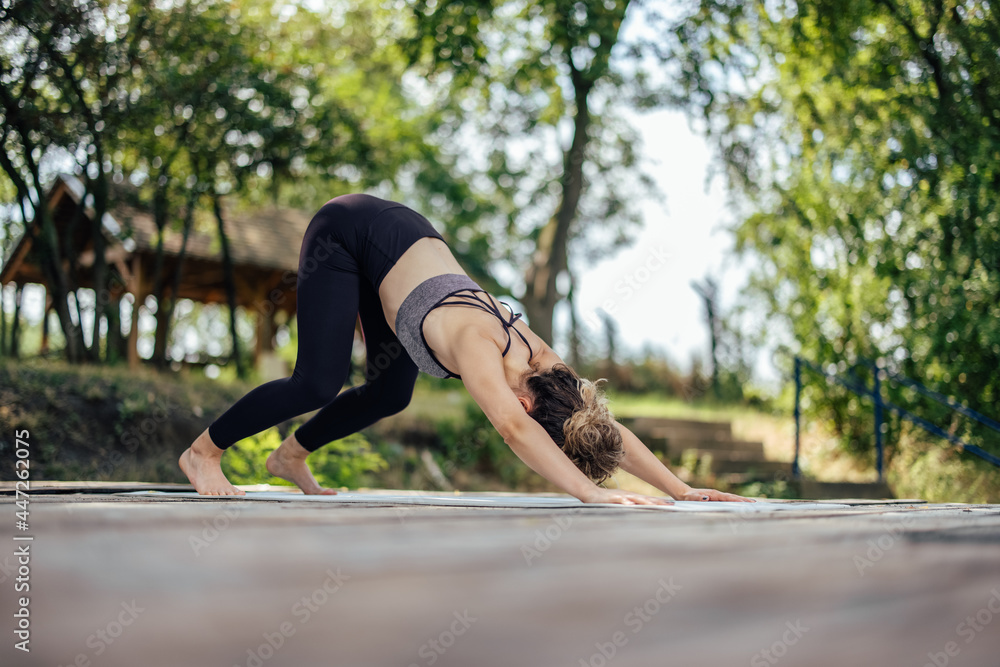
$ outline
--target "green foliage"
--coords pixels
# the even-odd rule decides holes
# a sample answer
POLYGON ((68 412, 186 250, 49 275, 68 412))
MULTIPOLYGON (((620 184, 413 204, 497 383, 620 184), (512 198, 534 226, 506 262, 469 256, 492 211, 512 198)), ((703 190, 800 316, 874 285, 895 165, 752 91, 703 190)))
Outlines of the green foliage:
POLYGON ((996 467, 969 454, 963 454, 954 448, 935 440, 914 428, 903 433, 900 439, 900 450, 888 468, 887 479, 896 496, 902 498, 921 498, 931 502, 1000 503, 1000 476, 996 467))
POLYGON ((479 407, 471 402, 466 405, 465 414, 457 419, 449 418, 439 421, 436 426, 442 448, 442 469, 447 475, 458 469, 473 469, 498 477, 507 487, 516 488, 522 485, 534 474, 510 449, 479 407))
MULTIPOLYGON (((43 195, 58 171, 76 171, 99 220, 106 206, 130 205, 153 216, 163 242, 188 224, 205 227, 218 197, 226 196, 227 210, 277 203, 313 210, 336 193, 378 188, 386 196, 400 196, 417 173, 447 174, 451 161, 426 139, 441 122, 437 111, 425 109, 402 82, 407 63, 398 48, 398 11, 371 0, 342 3, 287 3, 270 0, 182 0, 175 2, 84 0, 70 3, 51 0, 14 0, 0 10, 0 151, 0 212, 4 225, 4 244, 23 226, 44 217, 43 195)), ((64 302, 86 279, 59 267, 76 264, 75 257, 62 257, 53 231, 36 236, 34 249, 52 256, 41 264, 62 275, 48 278, 64 332, 67 352, 83 340, 64 302)), ((76 233, 103 240, 99 226, 84 220, 76 233)), ((112 266, 106 276, 94 279, 110 286, 123 281, 112 266)), ((159 297, 166 276, 156 264, 153 292, 159 297)), ((126 237, 131 233, 127 213, 117 209, 126 237)), ((96 360, 102 344, 97 333, 91 356, 96 360)))
MULTIPOLYGON (((381 455, 373 451, 369 442, 362 434, 356 433, 326 445, 309 456, 308 463, 320 485, 335 488, 341 487, 356 488, 365 484, 369 475, 384 470, 388 465, 381 455)), ((266 469, 266 457, 281 444, 282 438, 275 427, 238 442, 223 456, 222 463, 223 471, 233 484, 256 484, 265 483, 279 485, 288 485, 287 481, 272 476, 266 469)))
POLYGON ((602 378, 607 380, 607 390, 617 395, 658 396, 658 400, 674 401, 678 399, 687 403, 697 403, 701 404, 714 402, 724 405, 743 403, 766 407, 771 401, 750 383, 749 369, 744 366, 729 366, 731 356, 723 357, 726 366, 720 365, 719 378, 720 390, 717 397, 712 390, 710 377, 705 371, 699 358, 694 359, 690 370, 683 372, 665 355, 652 349, 646 349, 634 356, 626 357, 613 364, 606 360, 591 361, 583 360, 575 369, 583 376, 593 379, 602 378))
MULTIPOLYGON (((62 361, 34 359, 19 362, 0 360, 0 423, 30 430, 33 442, 32 478, 74 480, 78 479, 159 481, 180 482, 185 479, 177 464, 177 456, 203 431, 210 421, 251 388, 243 383, 216 383, 196 373, 182 372, 179 377, 141 369, 137 371, 120 366, 72 365, 62 361)), ((0 454, 4 446, 0 437, 0 454)))
MULTIPOLYGON (((488 275, 497 264, 524 273, 536 256, 546 255, 557 273, 610 252, 624 244, 639 216, 638 203, 656 189, 639 165, 638 136, 626 119, 627 109, 654 104, 649 75, 657 67, 656 44, 640 30, 623 31, 625 21, 653 26, 658 17, 652 5, 618 0, 601 2, 473 0, 441 2, 409 0, 412 18, 403 48, 440 111, 441 122, 429 140, 454 159, 445 177, 462 184, 442 191, 427 187, 432 198, 427 202, 455 240, 454 249, 469 271, 486 286, 510 291, 515 285, 497 285, 488 275), (572 248, 566 265, 566 245, 572 248), (555 223, 559 217, 573 222, 555 223)), ((538 310, 538 317, 552 319, 551 306, 538 310)), ((417 178, 438 178, 440 172, 431 171, 417 178)), ((531 322, 537 332, 547 325, 531 322)))
MULTIPOLYGON (((717 143, 741 217, 735 231, 738 250, 758 260, 746 297, 763 306, 773 328, 793 333, 793 350, 825 363, 842 361, 841 372, 862 359, 885 358, 887 365, 948 394, 960 395, 981 412, 994 411, 1000 392, 1000 278, 1000 203, 995 195, 1000 181, 1000 44, 996 8, 985 3, 951 5, 907 0, 739 3, 705 0, 695 3, 671 35, 679 90, 676 101, 696 115, 717 143)), ((818 387, 811 392, 811 414, 831 420, 844 443, 855 452, 871 452, 871 408, 844 392, 818 387)), ((950 419, 946 410, 927 404, 921 416, 942 424, 950 419)))

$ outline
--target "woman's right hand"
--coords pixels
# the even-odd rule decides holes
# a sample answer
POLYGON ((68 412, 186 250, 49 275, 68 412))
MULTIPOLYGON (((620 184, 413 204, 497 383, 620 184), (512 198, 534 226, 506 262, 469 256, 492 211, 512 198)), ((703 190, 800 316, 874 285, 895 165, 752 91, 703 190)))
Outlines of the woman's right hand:
POLYGON ((590 491, 578 498, 585 503, 604 503, 630 505, 665 505, 672 504, 672 501, 664 498, 648 496, 636 493, 618 490, 602 488, 596 486, 590 491))

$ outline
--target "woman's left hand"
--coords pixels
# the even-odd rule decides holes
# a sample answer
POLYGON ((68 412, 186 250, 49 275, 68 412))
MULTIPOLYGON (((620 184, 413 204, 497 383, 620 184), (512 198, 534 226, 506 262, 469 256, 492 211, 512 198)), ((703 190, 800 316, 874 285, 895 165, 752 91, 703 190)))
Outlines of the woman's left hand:
POLYGON ((742 502, 757 502, 753 499, 734 494, 726 493, 711 489, 691 489, 676 500, 691 501, 719 501, 742 502))

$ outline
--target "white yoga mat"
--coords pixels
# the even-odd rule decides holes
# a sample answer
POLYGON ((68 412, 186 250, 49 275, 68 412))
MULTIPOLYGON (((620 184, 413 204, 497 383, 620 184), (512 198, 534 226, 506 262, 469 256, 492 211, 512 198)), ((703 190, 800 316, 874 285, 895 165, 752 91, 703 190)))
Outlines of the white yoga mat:
POLYGON ((411 505, 465 507, 533 508, 549 509, 559 507, 573 508, 592 507, 602 507, 675 511, 755 512, 790 511, 817 511, 850 508, 847 504, 802 502, 772 502, 761 500, 752 503, 734 502, 717 502, 675 501, 668 505, 585 504, 575 498, 529 495, 474 495, 441 493, 339 492, 335 495, 307 495, 292 492, 268 490, 246 490, 246 496, 203 496, 193 492, 138 491, 118 493, 114 495, 137 496, 155 498, 196 498, 202 500, 312 502, 333 504, 400 505, 411 505))

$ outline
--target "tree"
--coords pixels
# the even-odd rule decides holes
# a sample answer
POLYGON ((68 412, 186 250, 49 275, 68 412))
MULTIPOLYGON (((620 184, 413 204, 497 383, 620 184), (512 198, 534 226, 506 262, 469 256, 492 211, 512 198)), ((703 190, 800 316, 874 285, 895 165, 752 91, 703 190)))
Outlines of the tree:
POLYGON ((85 350, 82 331, 71 317, 68 298, 75 289, 72 273, 66 269, 65 264, 76 265, 75 257, 63 257, 55 227, 45 197, 49 179, 49 163, 55 155, 74 144, 73 137, 80 132, 72 114, 67 121, 63 113, 80 104, 84 92, 75 76, 74 68, 67 63, 74 41, 81 41, 78 29, 86 24, 85 12, 78 6, 65 6, 61 3, 19 1, 0 7, 0 107, 2 118, 0 165, 16 194, 16 203, 25 226, 24 233, 32 236, 53 296, 53 302, 67 342, 67 357, 73 361, 82 360, 85 350))
MULTIPOLYGON (((794 350, 846 370, 862 360, 880 358, 891 368, 916 377, 989 413, 1000 397, 1000 377, 993 370, 1000 361, 1000 208, 995 193, 1000 185, 1000 38, 996 9, 985 3, 924 2, 916 0, 871 0, 846 4, 828 1, 745 3, 706 0, 692 3, 671 34, 678 86, 675 102, 686 107, 715 140, 743 219, 735 230, 739 249, 760 262, 749 291, 794 334, 794 350)), ((848 395, 820 404, 856 451, 871 451, 871 417, 848 395)), ((898 387, 888 387, 900 401, 906 398, 898 387)), ((932 420, 948 418, 928 407, 932 420)))
POLYGON ((702 298, 705 309, 705 314, 710 336, 710 353, 712 365, 711 385, 716 399, 720 398, 719 365, 719 339, 720 335, 718 282, 710 276, 706 276, 703 283, 692 282, 692 287, 698 295, 702 298))
MULTIPOLYGON (((16 2, 3 9, 0 96, 4 118, 1 160, 12 192, 7 199, 23 208, 21 217, 36 238, 66 338, 68 358, 79 362, 85 355, 82 332, 73 323, 70 303, 77 308, 75 321, 83 322, 76 278, 84 269, 94 272, 98 301, 89 358, 96 359, 101 343, 102 286, 110 277, 103 263, 104 236, 99 223, 111 197, 150 210, 159 232, 153 287, 158 323, 154 359, 164 363, 184 250, 172 278, 164 274, 163 240, 178 228, 186 239, 202 208, 214 217, 224 197, 231 211, 268 202, 311 208, 341 192, 380 186, 399 179, 403 170, 424 173, 416 164, 447 165, 423 139, 434 120, 411 101, 400 79, 406 63, 388 30, 360 30, 360 26, 391 26, 392 12, 371 1, 312 10, 265 0, 188 0, 166 4, 149 1, 82 0, 76 3, 16 2), (43 195, 57 172, 74 163, 85 184, 96 261, 89 267, 80 266, 71 243, 59 243, 43 195)), ((117 324, 113 306, 104 316, 117 324)), ((220 253, 229 245, 220 236, 220 253)), ((70 226, 83 222, 82 211, 70 226)))
MULTIPOLYGON (((653 184, 638 168, 635 134, 623 119, 623 108, 656 102, 649 90, 646 68, 657 56, 655 44, 638 34, 627 44, 620 37, 626 14, 639 12, 638 4, 622 0, 599 2, 552 0, 531 3, 482 0, 436 2, 428 0, 410 2, 415 24, 408 48, 416 70, 427 78, 430 95, 440 105, 445 122, 434 137, 445 153, 461 153, 452 178, 469 183, 470 190, 461 208, 479 213, 479 220, 463 220, 452 228, 462 247, 478 242, 493 250, 487 254, 491 262, 505 261, 524 272, 520 299, 533 330, 551 343, 553 311, 568 290, 571 244, 581 256, 596 257, 626 242, 629 225, 637 221, 636 202, 653 184), (468 138, 478 135, 489 148, 479 156, 469 150, 468 138)), ((655 24, 658 17, 647 7, 643 18, 655 24)))
MULTIPOLYGON (((310 10, 286 4, 275 21, 276 4, 263 0, 239 2, 190 2, 159 10, 149 9, 145 21, 156 40, 147 40, 142 52, 141 93, 127 133, 131 156, 123 167, 153 208, 161 236, 182 219, 185 236, 190 230, 195 206, 206 201, 215 220, 225 271, 233 354, 240 369, 231 258, 223 218, 223 197, 230 212, 270 202, 313 209, 336 194, 390 182, 417 161, 435 162, 435 152, 422 141, 428 119, 407 97, 399 80, 405 62, 391 39, 375 30, 353 30, 348 27, 389 24, 390 12, 373 3, 310 10)), ((164 359, 174 299, 164 300, 165 278, 157 268, 154 290, 158 304, 157 357, 164 359)))

